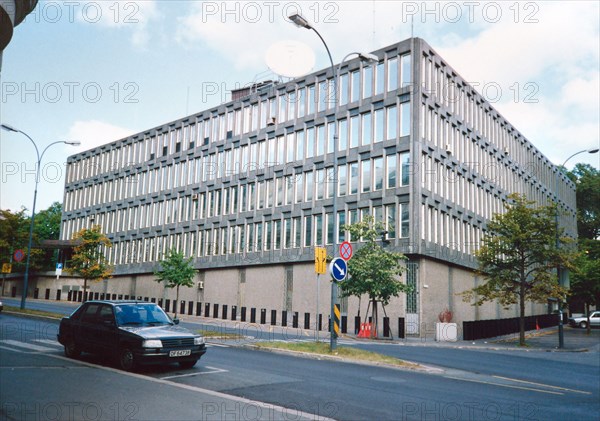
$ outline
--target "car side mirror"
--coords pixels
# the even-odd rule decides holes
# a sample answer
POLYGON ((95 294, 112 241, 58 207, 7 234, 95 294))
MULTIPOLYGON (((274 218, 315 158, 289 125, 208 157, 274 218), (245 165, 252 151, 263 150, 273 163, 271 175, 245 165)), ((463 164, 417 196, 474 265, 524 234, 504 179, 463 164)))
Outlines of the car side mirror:
POLYGON ((178 325, 180 321, 178 318, 174 318, 176 319, 173 319, 173 323, 176 325, 178 325))

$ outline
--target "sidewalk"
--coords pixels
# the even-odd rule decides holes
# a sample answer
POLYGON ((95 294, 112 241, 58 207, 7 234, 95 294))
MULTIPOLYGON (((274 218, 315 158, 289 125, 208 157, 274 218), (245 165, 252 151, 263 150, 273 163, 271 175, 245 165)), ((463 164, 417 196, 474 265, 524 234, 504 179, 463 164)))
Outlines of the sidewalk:
MULTIPOLYGON (((563 349, 558 349, 558 328, 554 327, 526 332, 526 346, 521 348, 518 344, 519 333, 494 338, 480 339, 475 341, 437 342, 431 333, 423 337, 368 339, 357 338, 354 334, 342 334, 338 340, 340 346, 358 343, 373 344, 386 344, 400 346, 417 346, 440 347, 462 349, 475 349, 528 351, 591 352, 600 352, 600 329, 593 329, 588 336, 586 330, 564 325, 564 345, 563 349)), ((286 327, 280 325, 256 324, 248 322, 235 321, 216 318, 187 315, 179 315, 178 318, 185 323, 203 324, 213 326, 212 330, 228 334, 238 334, 248 338, 232 340, 239 343, 248 343, 273 340, 302 341, 317 340, 317 330, 286 327)), ((81 303, 28 298, 27 303, 34 304, 27 307, 34 309, 39 302, 43 310, 44 304, 59 305, 64 308, 63 312, 68 313, 81 303)), ((318 336, 321 341, 330 341, 329 333, 324 325, 324 330, 319 331, 318 336)), ((231 340, 212 338, 215 342, 231 343, 231 340)), ((20 297, 11 298, 3 297, 6 306, 8 300, 20 300, 20 297)))

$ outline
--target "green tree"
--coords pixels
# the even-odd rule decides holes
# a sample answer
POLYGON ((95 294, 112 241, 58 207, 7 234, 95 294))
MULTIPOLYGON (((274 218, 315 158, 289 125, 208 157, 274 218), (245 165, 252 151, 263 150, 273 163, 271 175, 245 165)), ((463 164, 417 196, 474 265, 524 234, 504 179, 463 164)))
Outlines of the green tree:
POLYGON ((154 272, 157 282, 165 282, 167 288, 176 288, 176 300, 174 304, 174 314, 177 319, 178 304, 179 302, 179 290, 181 286, 188 287, 192 287, 194 284, 193 279, 197 271, 193 266, 192 258, 185 259, 184 254, 172 249, 171 249, 160 263, 160 269, 154 272))
POLYGON ((600 302, 600 240, 581 239, 579 244, 580 248, 583 252, 578 256, 576 263, 577 270, 573 271, 570 281, 570 289, 569 302, 570 306, 577 308, 583 308, 588 317, 587 334, 591 334, 591 328, 589 318, 591 305, 598 305, 600 302))
POLYGON ((84 302, 87 298, 87 280, 98 281, 110 278, 113 270, 112 266, 109 265, 104 253, 105 249, 113 245, 106 235, 102 233, 100 225, 95 225, 88 229, 83 229, 74 234, 73 239, 80 243, 74 247, 74 253, 71 260, 65 270, 71 274, 79 274, 84 280, 84 302))
POLYGON ((474 301, 473 305, 480 305, 487 301, 497 300, 506 308, 513 304, 518 304, 520 322, 519 345, 525 346, 525 301, 545 302, 552 297, 564 299, 567 291, 558 285, 555 270, 558 264, 567 269, 573 269, 575 254, 568 245, 569 240, 562 237, 562 231, 559 232, 559 248, 556 244, 555 206, 536 206, 535 202, 529 201, 523 196, 514 193, 505 204, 505 213, 496 214, 488 224, 481 248, 476 253, 479 263, 479 272, 487 282, 462 293, 464 302, 474 301))
MULTIPOLYGON (((62 206, 59 202, 55 202, 46 209, 41 211, 35 215, 34 228, 33 234, 34 244, 40 245, 46 240, 59 240, 62 211, 62 206)), ((57 254, 56 250, 50 249, 36 249, 32 251, 32 260, 30 264, 33 270, 53 270, 57 261, 57 254)))
POLYGON ((363 244, 353 253, 353 257, 349 260, 348 265, 349 278, 340 284, 341 292, 343 297, 368 295, 371 305, 374 325, 371 334, 373 335, 377 332, 378 318, 377 303, 381 302, 383 306, 387 305, 392 297, 398 297, 400 293, 409 291, 410 287, 398 280, 405 269, 400 262, 407 259, 403 254, 385 250, 378 242, 385 228, 382 222, 375 221, 372 216, 367 216, 362 221, 341 227, 350 233, 351 238, 365 240, 363 244))
MULTIPOLYGON (((29 225, 28 220, 25 214, 25 208, 17 212, 12 212, 9 210, 0 210, 0 253, 1 263, 10 263, 12 255, 16 249, 25 249, 27 245, 29 225)), ((17 268, 24 269, 24 261, 21 265, 13 261, 13 273, 17 268)))
POLYGON ((573 171, 568 174, 571 179, 576 182, 577 188, 576 193, 578 232, 579 238, 592 239, 596 239, 600 238, 600 171, 588 164, 580 164, 576 165, 573 171))

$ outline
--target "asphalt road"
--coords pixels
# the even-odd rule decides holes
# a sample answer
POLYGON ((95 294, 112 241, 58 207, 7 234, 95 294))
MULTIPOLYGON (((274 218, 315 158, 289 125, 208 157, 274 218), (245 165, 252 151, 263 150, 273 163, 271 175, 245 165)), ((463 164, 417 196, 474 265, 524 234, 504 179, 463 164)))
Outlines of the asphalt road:
POLYGON ((413 360, 424 360, 445 369, 428 373, 326 360, 310 359, 231 346, 223 342, 211 345, 207 353, 193 369, 183 370, 176 367, 148 369, 133 375, 117 371, 111 363, 86 354, 80 361, 64 359, 55 338, 58 323, 0 314, 0 419, 212 419, 298 419, 298 413, 313 419, 329 418, 347 420, 530 420, 596 420, 600 409, 600 374, 596 355, 582 358, 578 353, 543 353, 472 351, 457 349, 378 345, 378 349, 413 360), (80 417, 70 417, 70 411, 79 411, 80 417))

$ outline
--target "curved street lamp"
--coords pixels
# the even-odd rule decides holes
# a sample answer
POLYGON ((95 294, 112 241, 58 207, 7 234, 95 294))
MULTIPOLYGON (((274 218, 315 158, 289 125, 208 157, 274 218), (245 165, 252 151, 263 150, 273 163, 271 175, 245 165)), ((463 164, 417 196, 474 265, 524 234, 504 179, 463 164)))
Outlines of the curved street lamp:
POLYGON ((33 139, 26 133, 7 124, 1 124, 0 127, 4 130, 11 132, 20 133, 29 139, 35 148, 37 159, 36 164, 35 187, 33 203, 31 214, 31 219, 29 233, 27 252, 26 264, 24 278, 23 290, 20 307, 21 309, 25 308, 27 294, 31 251, 32 245, 32 239, 34 224, 38 184, 42 158, 47 150, 52 146, 56 144, 62 143, 70 145, 77 146, 82 143, 78 141, 56 141, 51 143, 44 148, 41 155, 37 146, 33 139))
MULTIPOLYGON (((355 52, 347 54, 339 64, 337 70, 337 72, 328 46, 324 39, 321 35, 305 18, 298 14, 295 14, 288 17, 296 26, 314 31, 322 42, 327 52, 330 63, 333 83, 333 102, 334 113, 338 105, 338 89, 341 65, 352 55, 357 55, 362 61, 372 63, 380 61, 375 54, 355 52)), ((337 120, 333 127, 334 132, 333 137, 333 202, 332 206, 333 230, 333 252, 334 256, 337 244, 338 228, 337 202, 338 198, 338 157, 337 153, 338 147, 338 139, 337 120)), ((337 299, 337 284, 332 282, 332 290, 330 328, 331 333, 330 338, 330 346, 331 350, 336 350, 336 340, 333 327, 334 313, 334 306, 337 299)), ((318 309, 317 311, 317 320, 318 318, 318 309)))
MULTIPOLYGON (((564 168, 570 159, 578 155, 586 152, 592 154, 598 153, 599 148, 592 148, 579 151, 573 154, 566 159, 561 166, 557 168, 557 173, 555 179, 555 191, 557 202, 557 206, 555 214, 555 245, 558 250, 560 248, 559 229, 558 191, 559 187, 559 176, 562 168, 564 168)), ((559 348, 564 348, 564 333, 563 324, 562 301, 559 296, 557 301, 558 307, 559 319, 558 324, 559 348)), ((559 285, 564 286, 562 285, 567 283, 562 281, 563 274, 560 265, 557 265, 557 273, 559 285)))

